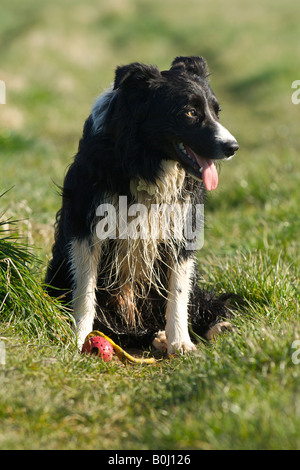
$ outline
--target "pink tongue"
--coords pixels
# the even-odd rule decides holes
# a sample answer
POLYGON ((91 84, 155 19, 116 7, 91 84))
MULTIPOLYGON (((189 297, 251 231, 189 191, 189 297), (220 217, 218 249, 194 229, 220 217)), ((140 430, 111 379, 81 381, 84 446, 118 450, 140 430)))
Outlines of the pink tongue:
MULTIPOLYGON (((216 189, 218 185, 218 175, 217 170, 212 160, 206 161, 208 160, 200 159, 202 160, 201 165, 203 168, 202 176, 206 189, 210 191, 216 189)), ((198 161, 199 165, 201 163, 198 161)), ((199 157, 197 160, 200 160, 199 157)))
POLYGON ((212 160, 207 160, 199 156, 188 147, 186 147, 186 149, 190 155, 192 155, 199 165, 199 166, 203 168, 202 174, 202 178, 205 185, 206 189, 210 191, 216 189, 218 185, 218 175, 217 170, 212 160))

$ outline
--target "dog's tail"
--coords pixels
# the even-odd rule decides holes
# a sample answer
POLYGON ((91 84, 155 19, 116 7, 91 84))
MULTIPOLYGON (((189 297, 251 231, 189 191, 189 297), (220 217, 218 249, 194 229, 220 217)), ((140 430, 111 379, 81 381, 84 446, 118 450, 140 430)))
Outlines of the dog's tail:
POLYGON ((215 326, 218 325, 230 328, 229 320, 235 315, 239 307, 244 301, 241 297, 233 293, 224 293, 218 296, 214 290, 209 291, 202 289, 195 282, 195 286, 192 292, 189 309, 189 321, 191 329, 196 335, 207 340, 212 339, 213 335, 213 331, 217 332, 221 330, 215 326))

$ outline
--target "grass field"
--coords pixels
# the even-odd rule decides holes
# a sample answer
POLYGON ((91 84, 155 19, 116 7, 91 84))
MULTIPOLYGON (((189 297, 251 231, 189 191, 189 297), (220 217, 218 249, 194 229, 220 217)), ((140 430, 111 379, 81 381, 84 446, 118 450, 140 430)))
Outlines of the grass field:
POLYGON ((0 341, 6 352, 6 364, 0 367, 0 449, 300 449, 300 367, 296 341, 300 336, 299 316, 300 294, 299 270, 300 195, 299 132, 300 105, 292 104, 292 82, 300 78, 299 5, 293 0, 198 1, 194 0, 119 0, 82 2, 78 0, 32 1, 2 0, 0 20, 0 79, 6 83, 6 104, 0 104, 0 193, 8 192, 1 197, 1 215, 19 220, 16 226, 23 240, 6 239, 5 225, 1 225, 0 264, 0 341), (219 188, 209 196, 206 208, 205 244, 199 255, 199 265, 205 285, 221 293, 228 290, 244 296, 247 301, 234 320, 236 328, 210 344, 200 344, 194 357, 179 357, 162 361, 154 366, 124 366, 116 360, 106 364, 75 352, 64 314, 44 297, 40 284, 51 249, 54 218, 60 202, 56 185, 62 183, 65 170, 76 152, 84 121, 95 98, 112 82, 115 66, 139 60, 167 68, 176 55, 202 55, 207 58, 211 73, 211 84, 222 105, 222 122, 238 138, 240 149, 235 159, 222 166, 219 188), (18 264, 26 255, 18 251, 20 243, 33 245, 28 259, 18 264), (24 264, 31 265, 28 274, 24 264))

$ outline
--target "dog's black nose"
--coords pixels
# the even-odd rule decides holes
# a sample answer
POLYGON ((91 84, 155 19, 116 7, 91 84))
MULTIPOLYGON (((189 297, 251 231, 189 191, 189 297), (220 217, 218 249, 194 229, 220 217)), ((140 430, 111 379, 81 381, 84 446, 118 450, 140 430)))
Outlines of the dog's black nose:
POLYGON ((238 142, 235 140, 231 140, 223 143, 223 150, 226 157, 229 157, 234 155, 234 154, 239 148, 238 142))

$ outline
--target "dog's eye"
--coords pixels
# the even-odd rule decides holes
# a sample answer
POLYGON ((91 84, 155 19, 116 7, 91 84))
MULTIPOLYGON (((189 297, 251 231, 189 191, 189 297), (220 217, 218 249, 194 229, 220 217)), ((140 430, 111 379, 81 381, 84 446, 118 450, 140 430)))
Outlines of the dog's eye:
POLYGON ((196 117, 197 115, 197 113, 195 109, 192 109, 188 110, 186 114, 188 115, 186 116, 192 117, 196 117))
POLYGON ((216 116, 219 117, 219 115, 221 111, 221 106, 220 108, 219 104, 215 104, 213 108, 216 116))

